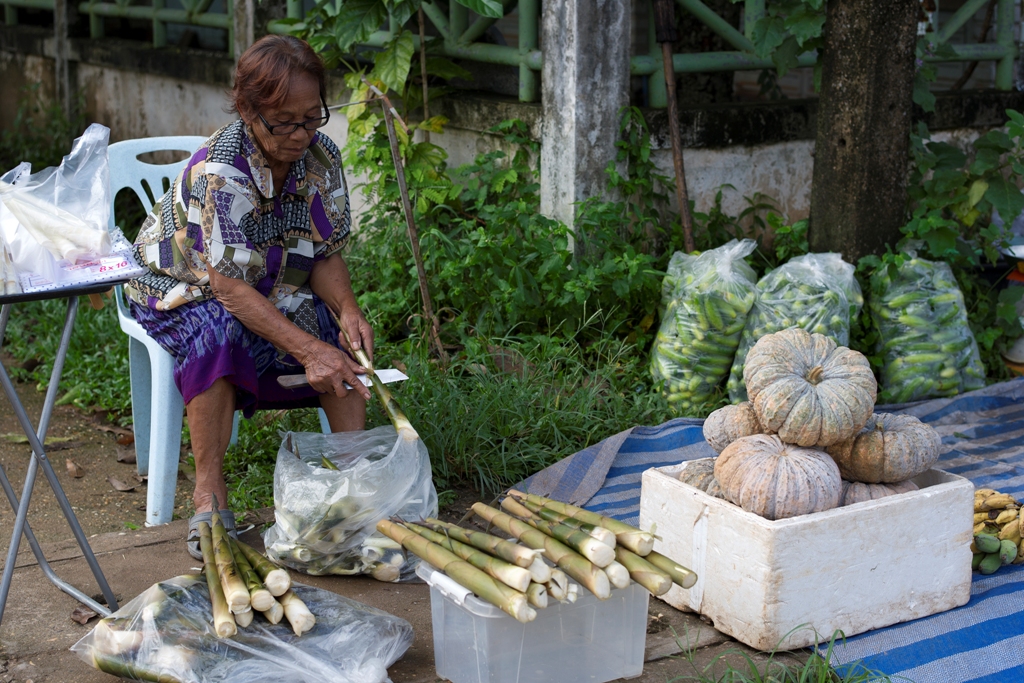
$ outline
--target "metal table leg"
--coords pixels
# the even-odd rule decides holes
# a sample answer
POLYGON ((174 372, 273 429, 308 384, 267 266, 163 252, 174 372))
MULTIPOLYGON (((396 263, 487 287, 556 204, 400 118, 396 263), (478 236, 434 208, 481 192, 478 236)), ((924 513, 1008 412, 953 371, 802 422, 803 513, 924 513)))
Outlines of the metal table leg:
MULTIPOLYGON (((51 375, 38 428, 34 430, 5 369, 0 363, 0 381, 33 451, 26 476, 21 499, 17 500, 4 473, 0 470, 0 483, 13 507, 17 502, 17 512, 7 557, 0 585, 0 624, 2 621, 22 534, 26 534, 45 574, 59 588, 88 604, 100 613, 109 612, 77 590, 57 578, 48 565, 27 524, 27 514, 38 468, 41 466, 62 511, 111 610, 119 609, 116 600, 51 465, 46 455, 43 443, 55 402, 57 390, 69 346, 78 306, 78 297, 68 297, 68 307, 63 332, 51 375)), ((9 306, 5 305, 0 313, 0 343, 2 340, 9 314, 9 306)))

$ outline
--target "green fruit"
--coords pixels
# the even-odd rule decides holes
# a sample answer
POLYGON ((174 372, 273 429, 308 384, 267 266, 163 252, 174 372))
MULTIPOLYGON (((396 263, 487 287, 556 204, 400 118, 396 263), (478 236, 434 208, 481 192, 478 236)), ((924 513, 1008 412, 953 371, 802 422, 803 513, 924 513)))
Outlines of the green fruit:
POLYGON ((1001 544, 1000 540, 997 536, 986 534, 977 534, 974 538, 976 547, 978 548, 979 552, 987 554, 999 552, 1001 544))
POLYGON ((979 569, 982 574, 988 575, 993 573, 1001 567, 1002 563, 998 552, 995 552, 986 554, 979 565, 979 569))
POLYGON ((973 553, 972 562, 972 570, 977 570, 982 560, 986 556, 982 553, 973 553))
POLYGON ((999 556, 1001 564, 1005 566, 1013 562, 1017 558, 1018 550, 1017 544, 1016 544, 1011 540, 1002 540, 1000 544, 999 556))

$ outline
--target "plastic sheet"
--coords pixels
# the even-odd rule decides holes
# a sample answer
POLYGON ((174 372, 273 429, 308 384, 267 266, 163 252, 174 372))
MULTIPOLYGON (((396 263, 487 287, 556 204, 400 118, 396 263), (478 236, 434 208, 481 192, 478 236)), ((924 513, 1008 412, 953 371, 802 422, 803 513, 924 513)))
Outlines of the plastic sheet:
POLYGON ((713 402, 719 385, 729 372, 749 312, 755 300, 756 273, 744 260, 756 247, 754 240, 734 241, 695 257, 678 252, 671 259, 663 282, 662 321, 652 352, 651 373, 677 414, 690 414, 713 402))
MULTIPOLYGON (((108 256, 112 250, 108 231, 111 203, 107 149, 109 129, 99 124, 92 124, 74 143, 71 153, 65 157, 59 166, 47 168, 31 175, 31 164, 24 162, 0 177, 0 199, 29 235, 56 259, 74 261, 80 257, 108 256)), ((33 262, 22 262, 12 248, 14 267, 19 270, 35 271, 33 262)))
POLYGON ((317 618, 313 629, 296 638, 286 619, 273 626, 260 615, 232 638, 220 639, 214 634, 208 588, 202 576, 181 576, 156 584, 101 622, 71 648, 87 663, 101 670, 135 680, 186 683, 321 683, 328 681, 343 683, 381 683, 389 680, 386 668, 399 659, 413 642, 413 629, 407 621, 324 590, 293 584, 292 589, 317 618))
POLYGON ((985 387, 985 374, 977 343, 969 327, 964 299, 948 264, 913 257, 905 261, 891 278, 887 267, 871 276, 869 311, 880 338, 876 351, 882 358, 880 402, 901 403, 934 397, 944 397, 985 387))
POLYGON ((793 327, 800 327, 812 333, 819 333, 830 337, 840 346, 848 346, 851 316, 858 314, 863 304, 863 297, 854 275, 855 267, 844 262, 838 253, 819 253, 797 257, 764 276, 757 284, 757 297, 742 334, 727 384, 730 400, 735 404, 748 399, 742 375, 747 353, 762 336, 793 327))
POLYGON ((415 570, 416 557, 405 554, 398 544, 376 532, 375 525, 379 520, 397 515, 410 520, 436 516, 438 507, 427 449, 419 438, 408 439, 389 425, 366 431, 330 434, 287 433, 279 450, 274 478, 275 524, 264 535, 268 557, 306 574, 370 574, 381 580, 410 580, 415 570))

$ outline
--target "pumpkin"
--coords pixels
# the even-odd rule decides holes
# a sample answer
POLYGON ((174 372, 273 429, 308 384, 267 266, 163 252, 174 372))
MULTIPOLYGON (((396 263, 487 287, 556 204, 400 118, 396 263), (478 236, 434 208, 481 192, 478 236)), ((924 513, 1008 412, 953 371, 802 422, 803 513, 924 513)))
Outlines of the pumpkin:
POLYGON ((892 483, 905 481, 926 471, 936 463, 940 454, 941 438, 933 428, 912 415, 873 414, 863 429, 852 437, 832 445, 827 450, 839 467, 844 479, 868 483, 892 483))
POLYGON ((879 484, 845 481, 845 479, 842 483, 842 489, 839 506, 844 506, 866 501, 873 500, 911 491, 918 490, 918 486, 910 480, 893 484, 879 484))
POLYGON ((703 426, 703 433, 707 442, 717 453, 721 453, 724 448, 739 438, 765 432, 756 418, 752 405, 748 402, 743 402, 736 405, 729 405, 712 412, 706 419, 703 426))
POLYGON ((820 450, 801 447, 783 442, 778 436, 759 434, 741 438, 726 447, 716 461, 714 474, 722 489, 725 499, 751 512, 771 520, 787 518, 835 508, 839 502, 842 482, 838 468, 830 456, 820 450))
POLYGON ((690 461, 678 476, 679 480, 717 498, 724 498, 720 485, 714 476, 715 458, 706 458, 701 460, 690 461))
POLYGON ((853 436, 865 425, 872 414, 877 392, 877 384, 866 356, 846 347, 840 347, 830 338, 820 334, 812 334, 800 328, 791 328, 761 337, 747 355, 743 374, 749 398, 759 421, 767 433, 777 434, 782 441, 806 447, 826 447, 853 436))

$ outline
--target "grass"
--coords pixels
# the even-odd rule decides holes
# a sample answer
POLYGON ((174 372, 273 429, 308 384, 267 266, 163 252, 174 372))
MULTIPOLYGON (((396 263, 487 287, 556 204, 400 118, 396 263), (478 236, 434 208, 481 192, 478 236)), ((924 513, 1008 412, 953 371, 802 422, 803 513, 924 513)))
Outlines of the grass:
MULTIPOLYGON (((832 661, 836 644, 845 641, 843 631, 836 631, 822 648, 816 647, 804 651, 808 656, 801 662, 800 652, 772 651, 755 658, 747 651, 737 648, 731 648, 716 655, 705 665, 698 664, 695 650, 676 639, 684 653, 673 658, 688 663, 693 672, 671 678, 667 683, 891 683, 892 679, 886 674, 868 669, 859 661, 834 668, 832 661)), ((911 682, 901 677, 896 680, 911 682)))

